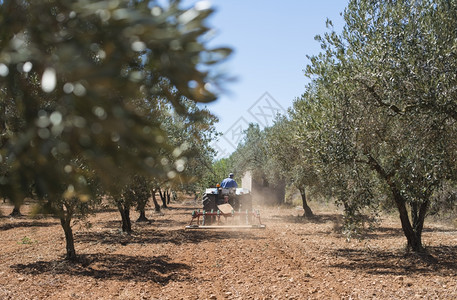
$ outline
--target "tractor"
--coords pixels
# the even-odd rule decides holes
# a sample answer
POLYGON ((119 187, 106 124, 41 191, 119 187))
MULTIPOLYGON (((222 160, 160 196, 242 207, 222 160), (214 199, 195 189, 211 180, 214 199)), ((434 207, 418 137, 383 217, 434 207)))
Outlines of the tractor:
POLYGON ((215 188, 207 188, 202 200, 203 210, 194 211, 192 214, 192 220, 186 229, 208 228, 265 228, 265 226, 261 223, 259 211, 254 211, 252 208, 252 197, 248 189, 240 188, 225 188, 217 187, 215 188), (258 224, 254 225, 251 222, 257 218, 258 224), (225 221, 221 222, 221 217, 223 217, 225 221), (192 223, 196 220, 196 224, 192 223))

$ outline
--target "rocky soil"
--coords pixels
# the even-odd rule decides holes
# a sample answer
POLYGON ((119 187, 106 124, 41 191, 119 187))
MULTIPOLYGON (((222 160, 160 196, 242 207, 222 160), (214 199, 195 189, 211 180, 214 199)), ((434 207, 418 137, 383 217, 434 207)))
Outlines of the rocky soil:
MULTIPOLYGON (((115 210, 101 212, 89 218, 87 222, 75 222, 73 227, 79 261, 69 262, 64 260, 65 244, 63 232, 57 219, 43 217, 35 219, 28 217, 29 206, 22 207, 23 217, 11 218, 6 215, 13 209, 9 204, 1 204, 0 231, 0 299, 457 299, 457 231, 454 227, 427 223, 423 240, 431 256, 419 256, 405 252, 405 241, 398 221, 393 217, 384 218, 378 229, 369 233, 363 241, 348 240, 340 234, 341 214, 333 208, 313 207, 316 217, 306 221, 299 217, 304 212, 296 208, 259 208, 266 229, 248 230, 233 229, 189 230, 184 229, 191 219, 191 212, 197 206, 193 203, 175 205, 159 214, 148 211, 149 223, 133 223, 134 234, 128 235, 120 233, 120 216, 115 210)), ((132 219, 139 217, 135 212, 132 219)))

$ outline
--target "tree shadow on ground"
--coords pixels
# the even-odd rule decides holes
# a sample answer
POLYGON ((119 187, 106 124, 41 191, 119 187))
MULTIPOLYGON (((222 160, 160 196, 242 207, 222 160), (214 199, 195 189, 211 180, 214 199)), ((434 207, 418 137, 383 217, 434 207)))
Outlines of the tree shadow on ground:
MULTIPOLYGON (((395 237, 404 237, 404 231, 399 227, 375 226, 370 229, 366 228, 361 234, 362 239, 375 239, 395 237)), ((427 229, 424 229, 424 232, 433 233, 452 233, 450 234, 457 232, 454 230, 445 229, 439 228, 431 228, 427 229)))
POLYGON ((367 230, 361 234, 364 239, 375 239, 393 237, 399 237, 404 236, 404 234, 401 228, 387 227, 383 227, 379 226, 381 227, 375 227, 371 230, 367 230))
POLYGON ((179 227, 183 228, 190 223, 188 222, 190 221, 179 221, 168 219, 154 219, 150 218, 149 223, 150 224, 154 226, 174 227, 179 227))
POLYGON ((183 229, 175 230, 160 230, 145 228, 141 228, 141 229, 130 234, 125 234, 111 231, 95 232, 87 232, 75 233, 75 240, 79 242, 86 243, 115 244, 120 244, 124 245, 129 244, 164 244, 169 243, 177 245, 188 243, 199 243, 203 241, 217 241, 238 239, 245 240, 259 240, 264 238, 257 235, 252 232, 245 230, 236 231, 220 230, 216 230, 212 231, 208 230, 187 230, 183 229))
MULTIPOLYGON (((134 232, 137 227, 141 228, 149 226, 162 227, 179 227, 183 228, 190 223, 186 221, 177 221, 169 219, 156 219, 148 217, 148 221, 142 222, 137 222, 137 217, 131 220, 132 224, 132 228, 134 232)), ((122 222, 119 218, 119 220, 114 220, 98 222, 96 224, 106 229, 117 230, 121 230, 122 226, 122 222)))
POLYGON ((114 207, 109 207, 110 206, 106 207, 102 207, 96 208, 93 210, 93 213, 107 213, 118 212, 118 209, 114 207))
POLYGON ((109 229, 121 229, 122 227, 122 222, 119 218, 119 220, 117 220, 101 221, 97 222, 97 226, 98 225, 104 228, 109 229))
POLYGON ((163 208, 163 209, 171 211, 183 211, 189 213, 190 213, 195 210, 202 209, 201 205, 197 205, 193 206, 168 206, 167 208, 163 208))
POLYGON ((274 215, 268 218, 264 218, 267 220, 275 222, 276 220, 281 223, 283 222, 287 223, 302 224, 312 223, 313 224, 322 224, 330 222, 342 222, 342 215, 340 214, 327 214, 319 215, 315 214, 314 216, 310 217, 305 217, 302 215, 297 216, 291 215, 274 215))
MULTIPOLYGON (((203 241, 233 240, 252 240, 256 241, 265 239, 265 237, 258 235, 254 232, 250 231, 250 229, 246 229, 242 230, 213 230, 215 231, 207 230, 186 230, 182 231, 185 236, 185 243, 199 243, 203 241)), ((263 229, 251 229, 251 230, 258 231, 263 229)))
POLYGON ((4 231, 16 228, 29 227, 50 227, 59 225, 59 223, 55 222, 45 222, 35 221, 31 220, 31 221, 11 222, 12 223, 1 224, 0 227, 0 231, 4 231))
POLYGON ((19 273, 35 275, 40 275, 44 273, 55 274, 65 274, 78 277, 82 276, 105 280, 137 281, 138 282, 150 281, 165 285, 170 281, 185 281, 189 279, 188 271, 191 269, 188 265, 180 263, 173 263, 168 256, 149 257, 106 254, 88 254, 79 256, 77 261, 73 262, 63 260, 41 261, 28 264, 18 264, 10 266, 14 270, 19 273))
POLYGON ((352 271, 357 270, 371 274, 407 275, 410 274, 429 274, 438 272, 443 275, 449 275, 453 276, 457 270, 457 257, 455 254, 457 250, 457 246, 439 246, 437 247, 427 247, 427 253, 419 254, 411 252, 400 251, 396 253, 388 251, 368 249, 356 249, 342 248, 335 250, 332 254, 337 257, 345 258, 347 262, 343 262, 331 265, 333 268, 347 269, 352 271))
POLYGON ((435 233, 433 232, 447 233, 457 235, 457 229, 440 228, 436 228, 432 227, 433 228, 425 228, 423 229, 423 233, 435 233))

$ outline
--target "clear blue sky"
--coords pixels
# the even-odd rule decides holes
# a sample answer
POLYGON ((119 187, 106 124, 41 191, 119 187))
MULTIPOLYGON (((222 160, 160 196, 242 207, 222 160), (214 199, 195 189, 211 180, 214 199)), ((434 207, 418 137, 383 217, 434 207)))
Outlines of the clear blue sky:
MULTIPOLYGON (((280 1, 264 0, 211 0, 212 7, 216 9, 209 23, 217 32, 216 37, 212 40, 211 45, 218 46, 229 46, 234 49, 233 55, 223 66, 223 70, 236 77, 236 81, 225 86, 230 92, 220 96, 218 101, 207 106, 221 120, 216 129, 226 135, 213 145, 220 150, 220 158, 233 152, 240 139, 239 131, 245 129, 250 122, 259 123, 261 127, 272 124, 272 115, 276 109, 287 110, 292 104, 294 99, 300 96, 304 91, 307 80, 302 71, 308 63, 306 56, 320 53, 320 46, 314 37, 327 31, 325 25, 327 18, 331 20, 339 32, 344 24, 341 14, 347 5, 347 0, 284 0, 280 1)), ((189 4, 197 1, 188 1, 189 4)))

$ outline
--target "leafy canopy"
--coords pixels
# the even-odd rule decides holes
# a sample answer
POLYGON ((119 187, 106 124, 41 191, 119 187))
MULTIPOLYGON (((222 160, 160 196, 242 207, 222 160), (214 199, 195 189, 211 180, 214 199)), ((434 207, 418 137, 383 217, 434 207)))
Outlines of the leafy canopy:
POLYGON ((202 102, 214 101, 223 77, 214 71, 214 64, 224 59, 231 51, 226 48, 209 49, 206 45, 206 33, 210 30, 204 23, 213 10, 201 4, 189 9, 182 9, 179 1, 172 1, 165 6, 162 1, 84 1, 25 1, 5 0, 0 5, 0 157, 1 169, 0 180, 2 196, 15 200, 22 198, 27 187, 33 185, 40 196, 53 194, 57 197, 71 186, 79 188, 74 193, 83 197, 91 191, 83 184, 89 180, 85 175, 75 171, 70 161, 78 159, 91 169, 106 189, 115 189, 117 185, 110 184, 113 177, 122 183, 126 174, 139 172, 149 176, 165 177, 179 171, 166 158, 164 152, 173 152, 178 145, 169 143, 168 134, 155 117, 161 109, 158 99, 171 103, 177 112, 186 113, 181 99, 202 102))

